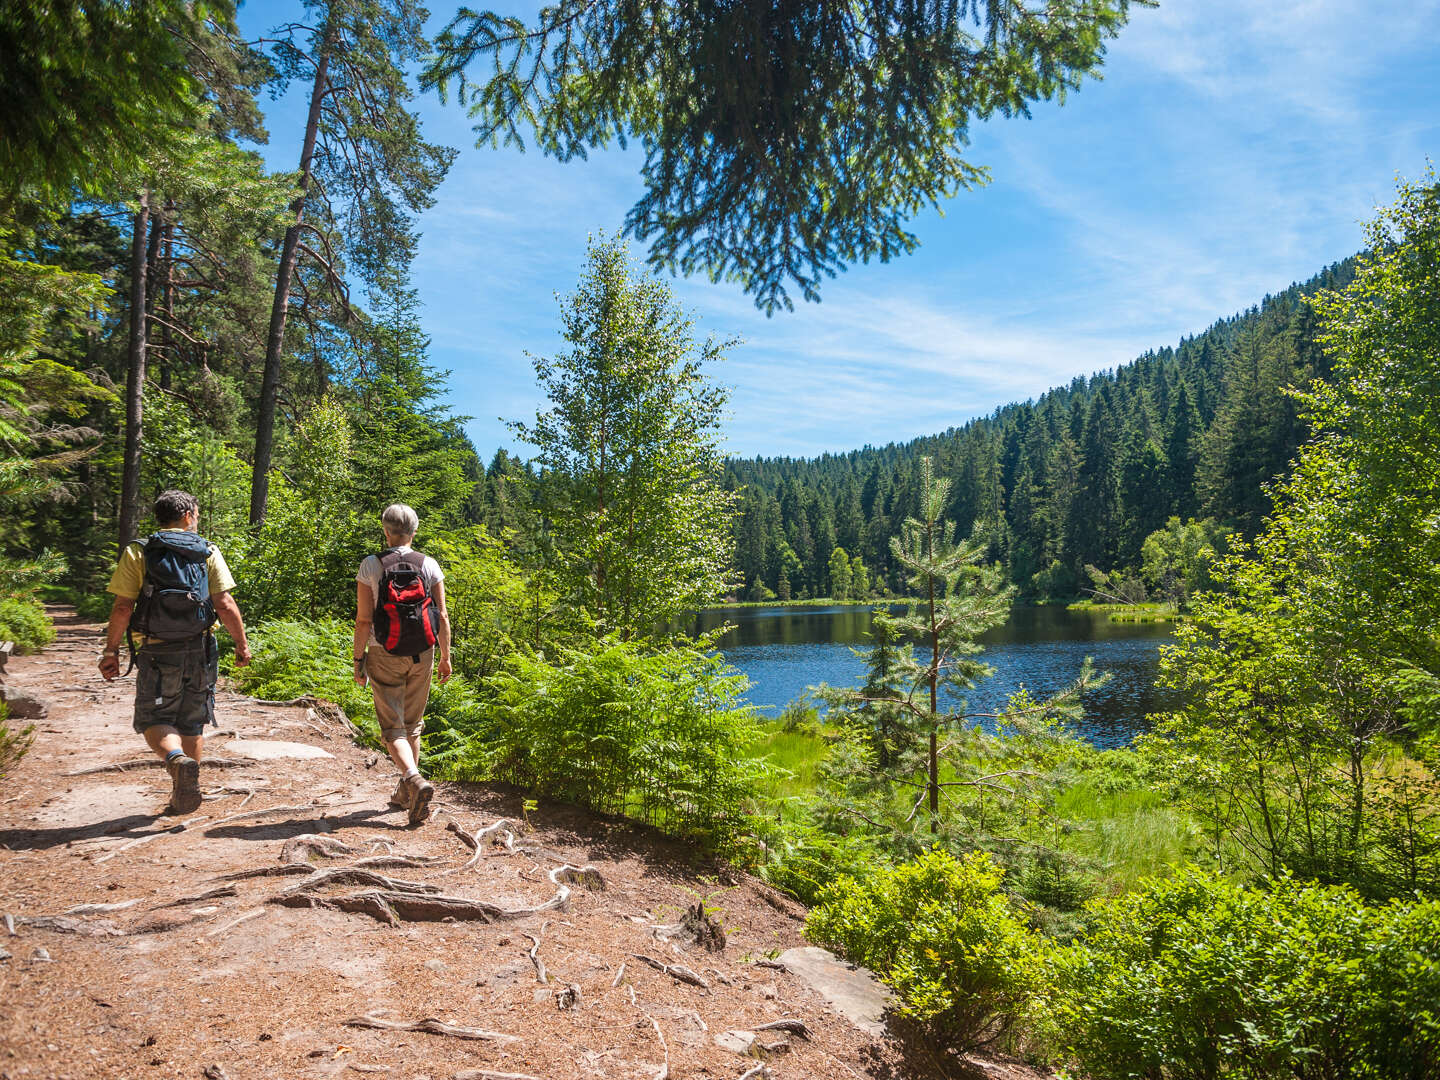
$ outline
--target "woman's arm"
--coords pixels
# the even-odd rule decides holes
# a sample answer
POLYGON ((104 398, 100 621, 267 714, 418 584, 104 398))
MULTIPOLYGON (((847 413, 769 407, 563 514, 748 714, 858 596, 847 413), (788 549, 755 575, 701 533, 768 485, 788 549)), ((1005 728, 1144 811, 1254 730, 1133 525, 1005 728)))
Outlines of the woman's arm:
POLYGON ((357 685, 366 686, 367 680, 364 669, 364 655, 371 633, 374 605, 372 588, 367 584, 357 581, 357 597, 352 656, 354 660, 354 679, 357 685))
POLYGON ((445 682, 452 674, 451 655, 451 626, 446 601, 443 580, 435 583, 432 592, 432 598, 439 615, 439 623, 438 642, 440 657, 438 664, 438 672, 441 683, 445 682))

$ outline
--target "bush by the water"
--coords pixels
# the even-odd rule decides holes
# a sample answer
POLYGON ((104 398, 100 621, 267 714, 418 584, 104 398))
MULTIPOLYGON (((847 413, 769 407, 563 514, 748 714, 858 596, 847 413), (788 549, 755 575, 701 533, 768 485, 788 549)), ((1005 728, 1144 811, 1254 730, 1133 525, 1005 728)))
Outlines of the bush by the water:
POLYGON ((591 648, 559 648, 552 659, 516 653, 488 684, 492 697, 490 740, 476 748, 478 773, 590 809, 639 819, 674 833, 725 846, 743 823, 742 809, 752 795, 759 766, 746 751, 756 736, 753 714, 737 704, 745 682, 717 656, 684 646, 656 651, 611 637, 596 642, 591 648))
POLYGON ((43 648, 55 639, 55 630, 40 601, 24 598, 0 598, 0 641, 14 641, 18 653, 33 652, 43 648))
POLYGON ((942 1048, 968 1050, 1003 1037, 1045 988, 1047 945, 1013 909, 1001 888, 1003 874, 982 851, 959 858, 937 849, 913 861, 877 871, 862 881, 843 876, 824 890, 806 922, 808 938, 872 970, 900 996, 902 1012, 917 1020, 942 1048))
POLYGON ((1056 954, 1058 988, 1051 1018, 1056 1038, 1085 1075, 1100 1080, 1147 1078, 1265 1080, 1342 1077, 1411 1080, 1440 1076, 1440 903, 1367 907, 1353 890, 1282 879, 1268 888, 1248 887, 1192 869, 1169 880, 1147 882, 1135 892, 1096 908, 1091 930, 1079 944, 1056 954))

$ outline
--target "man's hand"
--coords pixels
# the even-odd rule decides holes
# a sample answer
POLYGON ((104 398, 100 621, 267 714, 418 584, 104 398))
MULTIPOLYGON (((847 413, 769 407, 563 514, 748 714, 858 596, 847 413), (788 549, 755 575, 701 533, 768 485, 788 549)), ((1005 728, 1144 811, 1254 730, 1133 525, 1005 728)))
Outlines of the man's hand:
POLYGON ((106 653, 100 658, 99 665, 100 674, 107 682, 112 681, 120 675, 120 663, 118 655, 106 653))
POLYGON ((241 643, 236 646, 235 655, 235 665, 241 667, 248 666, 252 658, 252 653, 248 643, 241 643))
POLYGON ((442 658, 438 664, 438 671, 439 679, 442 684, 448 680, 452 673, 452 665, 450 659, 446 658, 442 658))

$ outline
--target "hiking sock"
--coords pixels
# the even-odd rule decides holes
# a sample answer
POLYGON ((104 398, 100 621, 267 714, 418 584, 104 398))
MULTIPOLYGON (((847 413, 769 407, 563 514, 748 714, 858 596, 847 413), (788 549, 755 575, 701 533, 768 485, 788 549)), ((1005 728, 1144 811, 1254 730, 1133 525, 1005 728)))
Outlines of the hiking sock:
POLYGON ((414 781, 420 779, 420 773, 418 769, 411 769, 403 774, 403 779, 407 781, 414 781))

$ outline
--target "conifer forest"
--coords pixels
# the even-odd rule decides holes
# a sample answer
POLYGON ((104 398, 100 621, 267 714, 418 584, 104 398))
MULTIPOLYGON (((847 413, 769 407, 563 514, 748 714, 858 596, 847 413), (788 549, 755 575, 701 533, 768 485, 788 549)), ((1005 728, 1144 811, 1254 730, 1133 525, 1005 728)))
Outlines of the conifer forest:
MULTIPOLYGON (((1149 0, 855 4, 568 0, 496 12, 396 0, 275 0, 262 29, 230 0, 0 0, 0 641, 42 656, 62 616, 105 622, 117 556, 158 527, 150 508, 165 489, 196 495, 200 533, 225 551, 254 656, 244 665, 221 633, 221 679, 254 699, 331 701, 383 761, 384 744, 371 693, 351 676, 357 563, 379 549, 381 511, 402 502, 419 515, 417 546, 443 566, 456 672, 430 695, 419 769, 432 781, 502 790, 684 843, 700 869, 751 874, 805 907, 807 940, 871 971, 894 991, 894 1016, 939 1078, 959 1054, 993 1055, 1076 1080, 1436 1080, 1440 1075, 1440 177, 1422 155, 1404 178, 1381 174, 1359 240, 1190 330, 933 431, 816 455, 727 449, 740 394, 725 361, 751 347, 685 301, 692 281, 720 291, 771 326, 826 308, 845 276, 904 267, 938 206, 961 206, 1004 178, 986 139, 1026 124, 1063 133, 1079 101, 1104 100, 1107 57, 1158 15, 1149 0), (465 160, 517 145, 566 165, 577 191, 603 160, 629 166, 625 219, 596 222, 525 361, 536 405, 507 415, 504 442, 482 442, 471 420, 501 411, 434 340, 419 264, 437 204, 465 160), (1063 691, 985 699, 986 633, 1024 605, 1080 605, 1098 617, 1168 619, 1157 678, 1174 700, 1123 747, 1101 750, 1079 734, 1087 699, 1108 674, 1086 661, 1063 691), (701 609, 807 602, 874 606, 857 685, 819 685, 776 718, 756 710, 718 632, 679 633, 701 609), (467 117, 466 145, 444 145, 428 109, 467 117)), ((0 788, 43 733, 0 703, 0 788)))

